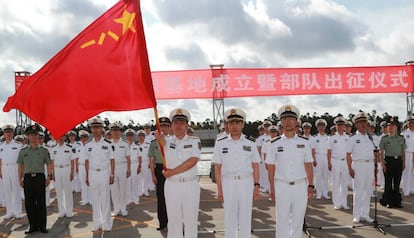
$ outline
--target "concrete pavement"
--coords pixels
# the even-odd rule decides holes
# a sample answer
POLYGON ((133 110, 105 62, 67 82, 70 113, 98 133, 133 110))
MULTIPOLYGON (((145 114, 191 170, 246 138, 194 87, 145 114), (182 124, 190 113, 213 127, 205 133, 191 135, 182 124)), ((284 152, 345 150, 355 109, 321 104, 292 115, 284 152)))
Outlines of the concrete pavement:
MULTIPOLYGON (((74 193, 74 216, 70 218, 58 218, 56 199, 48 209, 48 234, 35 233, 26 236, 24 232, 28 227, 28 222, 24 213, 22 219, 4 219, 5 213, 5 208, 0 208, 0 237, 109 237, 125 238, 134 237, 166 237, 166 233, 157 231, 158 223, 156 216, 156 202, 155 193, 151 192, 150 197, 141 197, 139 205, 129 205, 127 217, 113 217, 113 228, 111 232, 91 232, 92 226, 91 205, 79 206, 80 193, 74 193)), ((391 226, 384 227, 386 235, 381 234, 376 228, 371 225, 360 227, 353 227, 352 220, 352 210, 334 210, 331 200, 320 200, 312 199, 309 203, 306 218, 306 222, 312 237, 349 237, 353 238, 378 237, 389 237, 408 238, 414 237, 414 196, 404 197, 402 209, 389 209, 378 204, 378 221, 391 226)), ((199 238, 224 237, 224 212, 222 206, 215 198, 216 187, 207 176, 200 176, 201 196, 199 219, 199 238)), ((253 230, 252 237, 275 237, 275 208, 273 203, 267 199, 267 194, 263 193, 260 199, 254 202, 253 219, 253 230)), ((348 204, 352 209, 352 193, 348 192, 348 204)), ((373 217, 374 198, 372 198, 371 208, 371 217, 373 217)), ((304 232, 302 237, 308 237, 304 232)))

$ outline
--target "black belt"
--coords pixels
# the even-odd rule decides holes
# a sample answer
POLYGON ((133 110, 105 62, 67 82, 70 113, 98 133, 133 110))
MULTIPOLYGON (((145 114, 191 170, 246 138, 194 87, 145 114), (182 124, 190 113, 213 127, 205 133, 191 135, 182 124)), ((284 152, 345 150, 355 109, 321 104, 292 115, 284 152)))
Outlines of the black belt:
POLYGON ((403 157, 399 156, 385 156, 386 159, 400 159, 403 157))
POLYGON ((45 174, 43 173, 26 173, 23 175, 30 177, 36 177, 45 176, 45 174))

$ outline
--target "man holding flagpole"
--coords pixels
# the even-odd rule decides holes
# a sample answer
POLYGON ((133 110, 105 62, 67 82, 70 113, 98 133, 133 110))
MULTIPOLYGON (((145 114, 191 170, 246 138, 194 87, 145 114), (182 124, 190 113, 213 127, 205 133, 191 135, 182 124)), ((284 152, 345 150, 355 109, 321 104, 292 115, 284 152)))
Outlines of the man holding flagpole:
POLYGON ((200 157, 201 146, 197 137, 187 136, 186 133, 191 114, 186 110, 178 107, 170 112, 170 119, 172 123, 172 128, 174 135, 170 137, 165 137, 164 134, 155 133, 156 137, 164 147, 166 164, 165 165, 164 176, 166 177, 165 190, 165 196, 168 218, 168 238, 193 238, 197 237, 198 214, 200 198, 200 187, 197 180, 197 169, 196 165, 200 157))

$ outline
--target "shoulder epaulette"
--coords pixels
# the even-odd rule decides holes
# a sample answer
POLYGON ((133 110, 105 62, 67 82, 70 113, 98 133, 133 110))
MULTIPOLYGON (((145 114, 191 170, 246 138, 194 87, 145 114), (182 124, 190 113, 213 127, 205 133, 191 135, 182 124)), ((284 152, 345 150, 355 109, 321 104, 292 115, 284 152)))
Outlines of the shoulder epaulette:
POLYGON ((71 148, 73 148, 71 147, 73 146, 68 143, 66 143, 67 146, 71 148))
POLYGON ((224 137, 219 138, 215 141, 220 141, 228 138, 228 136, 224 136, 224 137))
POLYGON ((122 141, 129 144, 127 140, 122 139, 122 141))
POLYGON ((247 139, 251 141, 254 142, 257 140, 255 138, 246 136, 246 140, 247 139))
POLYGON ((299 135, 297 136, 303 139, 308 140, 310 139, 301 135, 299 135))
POLYGON ((267 139, 263 142, 267 142, 266 143, 271 141, 271 139, 267 139))
POLYGON ((157 141, 157 139, 155 138, 151 140, 151 143, 157 141))
POLYGON ((351 137, 357 135, 354 133, 352 134, 348 135, 351 137))
POLYGON ((109 140, 105 138, 104 141, 105 141, 111 144, 112 142, 109 140))
POLYGON ((88 139, 85 143, 85 145, 92 141, 92 139, 88 139))
POLYGON ((282 138, 280 137, 282 136, 277 136, 279 137, 276 137, 272 139, 271 139, 270 143, 272 143, 282 138))
POLYGON ((57 144, 50 146, 50 148, 53 148, 57 146, 57 144))
POLYGON ((49 151, 48 148, 42 147, 44 146, 39 146, 39 148, 44 149, 44 150, 49 151))

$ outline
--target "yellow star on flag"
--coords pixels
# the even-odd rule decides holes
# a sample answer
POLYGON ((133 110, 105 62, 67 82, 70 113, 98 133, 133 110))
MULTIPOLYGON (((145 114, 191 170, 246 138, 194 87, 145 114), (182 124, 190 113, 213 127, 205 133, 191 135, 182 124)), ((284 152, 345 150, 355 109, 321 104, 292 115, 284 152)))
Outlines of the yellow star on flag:
POLYGON ((121 24, 122 24, 122 34, 124 35, 127 30, 129 29, 133 32, 136 32, 135 27, 133 24, 136 14, 135 12, 131 13, 129 12, 125 9, 121 18, 114 19, 115 22, 121 24))

